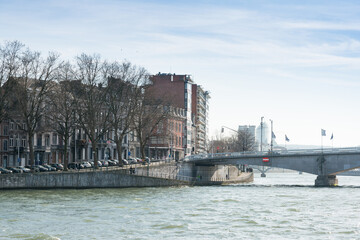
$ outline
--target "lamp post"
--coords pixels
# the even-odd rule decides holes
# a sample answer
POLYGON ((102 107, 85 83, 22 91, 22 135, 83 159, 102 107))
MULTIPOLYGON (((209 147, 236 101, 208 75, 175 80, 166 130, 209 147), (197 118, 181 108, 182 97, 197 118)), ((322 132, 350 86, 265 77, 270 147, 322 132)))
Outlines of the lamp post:
POLYGON ((262 152, 262 148, 263 142, 262 140, 263 136, 263 121, 264 117, 261 117, 261 139, 260 148, 260 152, 262 152))
POLYGON ((238 136, 239 138, 239 131, 237 131, 231 128, 224 126, 222 126, 221 131, 222 134, 224 132, 224 128, 226 128, 237 133, 238 134, 237 138, 238 136))
POLYGON ((20 162, 21 164, 20 155, 20 137, 18 132, 17 139, 18 153, 18 160, 17 158, 18 162, 19 167, 21 165, 20 162))
POLYGON ((271 154, 273 151, 273 120, 269 119, 271 123, 271 146, 270 144, 271 148, 271 154))

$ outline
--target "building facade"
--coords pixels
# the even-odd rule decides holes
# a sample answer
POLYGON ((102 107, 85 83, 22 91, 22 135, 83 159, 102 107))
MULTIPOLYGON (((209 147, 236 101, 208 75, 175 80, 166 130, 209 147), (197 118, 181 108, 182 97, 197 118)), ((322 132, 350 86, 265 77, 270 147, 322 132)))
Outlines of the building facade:
POLYGON ((185 150, 183 146, 183 142, 185 133, 184 131, 184 127, 186 123, 186 115, 184 109, 178 108, 170 107, 170 112, 169 116, 160 123, 157 127, 153 136, 150 138, 149 147, 150 150, 148 156, 151 158, 159 160, 164 160, 168 159, 175 160, 179 160, 185 156, 185 150))
POLYGON ((6 167, 10 163, 8 162, 9 158, 9 121, 7 120, 3 120, 5 121, 0 122, 0 166, 6 167))
POLYGON ((192 108, 193 122, 195 126, 195 137, 193 138, 194 142, 193 147, 193 153, 198 154, 207 152, 208 139, 209 135, 209 102, 210 96, 209 92, 204 90, 200 85, 194 84, 192 86, 192 108))
POLYGON ((193 149, 192 142, 192 128, 193 124, 192 119, 192 87, 193 81, 190 75, 180 75, 159 73, 150 77, 152 84, 148 89, 153 95, 158 97, 166 102, 170 102, 171 106, 177 108, 184 109, 185 113, 185 123, 183 127, 183 132, 182 147, 184 148, 184 152, 185 156, 191 154, 193 149))

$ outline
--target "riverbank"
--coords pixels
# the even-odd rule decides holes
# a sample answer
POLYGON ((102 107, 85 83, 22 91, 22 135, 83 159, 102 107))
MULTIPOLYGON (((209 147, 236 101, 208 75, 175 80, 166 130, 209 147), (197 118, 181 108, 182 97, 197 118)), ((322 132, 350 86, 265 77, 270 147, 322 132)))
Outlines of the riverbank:
POLYGON ((123 168, 116 167, 114 168, 106 168, 95 170, 89 170, 58 172, 34 173, 12 174, 6 174, 0 175, 0 189, 72 189, 95 188, 118 188, 141 187, 155 187, 178 186, 209 185, 224 185, 228 184, 249 182, 253 181, 253 174, 241 172, 235 166, 219 166, 199 167, 187 164, 171 163, 162 163, 162 164, 127 166, 123 168))

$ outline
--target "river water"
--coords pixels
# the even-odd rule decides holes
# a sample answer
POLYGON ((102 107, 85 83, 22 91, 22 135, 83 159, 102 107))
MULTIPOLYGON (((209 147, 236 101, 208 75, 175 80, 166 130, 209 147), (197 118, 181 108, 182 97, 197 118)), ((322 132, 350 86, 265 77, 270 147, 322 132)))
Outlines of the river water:
POLYGON ((253 183, 224 186, 111 189, 67 190, 26 190, 0 191, 0 239, 360 239, 360 177, 338 176, 340 186, 333 188, 313 188, 315 176, 295 173, 268 173, 266 178, 261 178, 257 172, 253 183))

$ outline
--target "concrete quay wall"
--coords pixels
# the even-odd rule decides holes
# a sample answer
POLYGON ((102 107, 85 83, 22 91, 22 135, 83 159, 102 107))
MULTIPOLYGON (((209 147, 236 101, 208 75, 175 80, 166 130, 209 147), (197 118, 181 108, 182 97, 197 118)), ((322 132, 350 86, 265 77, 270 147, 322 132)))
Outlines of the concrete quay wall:
POLYGON ((130 174, 130 165, 123 169, 117 168, 93 171, 94 170, 61 172, 33 173, 11 174, 4 174, 0 175, 0 189, 42 189, 65 188, 114 188, 137 187, 159 187, 189 185, 218 185, 249 182, 253 181, 253 173, 244 173, 234 166, 226 166, 222 165, 214 166, 196 166, 192 164, 170 163, 165 164, 143 165, 131 166, 135 172, 130 174))
POLYGON ((112 171, 70 172, 39 173, 0 175, 0 189, 41 189, 64 188, 114 188, 137 187, 150 187, 175 186, 188 185, 189 182, 171 179, 166 179, 143 176, 124 174, 124 171, 120 170, 114 170, 112 171))

